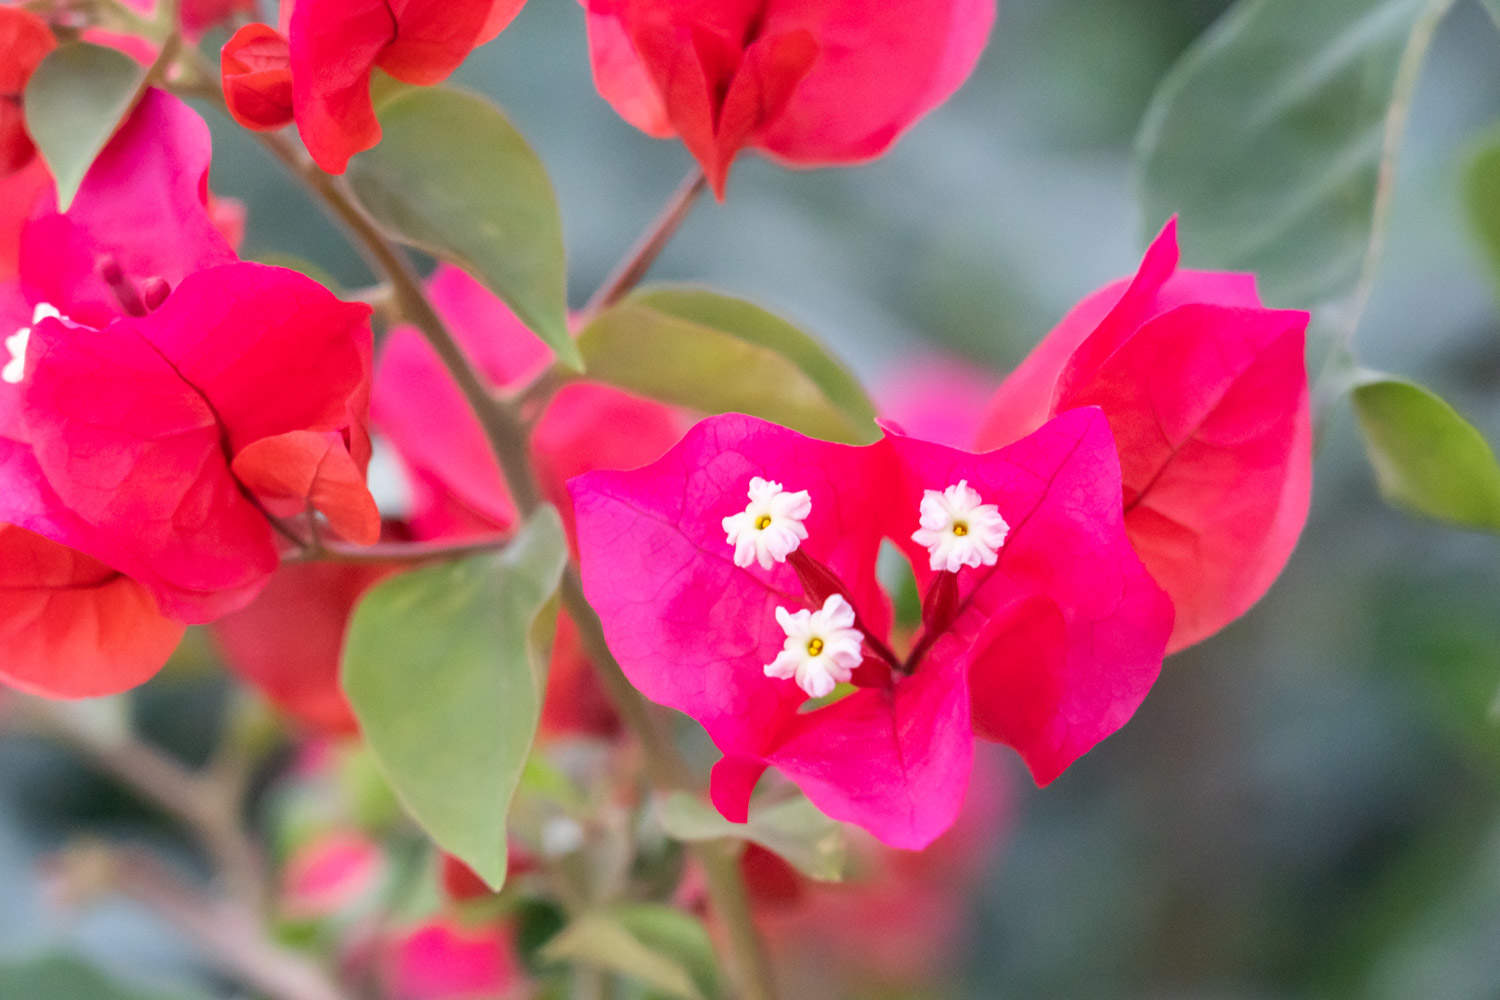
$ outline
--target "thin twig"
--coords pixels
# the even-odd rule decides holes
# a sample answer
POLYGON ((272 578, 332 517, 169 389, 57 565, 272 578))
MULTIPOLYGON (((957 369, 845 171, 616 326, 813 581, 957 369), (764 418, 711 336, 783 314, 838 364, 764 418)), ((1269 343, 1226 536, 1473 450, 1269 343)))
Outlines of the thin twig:
POLYGON ((262 851, 242 830, 237 787, 220 785, 187 769, 169 757, 131 735, 103 734, 63 708, 38 698, 12 694, 9 710, 18 722, 73 749, 101 771, 156 805, 188 830, 217 865, 229 892, 257 913, 266 907, 268 883, 262 851))
POLYGON ((301 955, 281 947, 266 934, 260 913, 233 900, 208 895, 186 884, 154 855, 139 849, 93 846, 68 852, 53 860, 53 873, 64 896, 84 898, 109 891, 141 903, 197 943, 221 969, 255 991, 278 1000, 352 1000, 324 970, 301 955))
POLYGON ((504 547, 508 540, 497 537, 455 542, 387 542, 366 546, 355 546, 325 540, 319 549, 309 548, 283 556, 283 561, 295 563, 320 561, 350 564, 418 564, 427 562, 458 559, 497 551, 504 547))
POLYGON ((664 208, 614 270, 593 295, 580 313, 581 326, 621 299, 640 283, 678 230, 707 186, 707 179, 701 169, 695 168, 675 190, 664 208))

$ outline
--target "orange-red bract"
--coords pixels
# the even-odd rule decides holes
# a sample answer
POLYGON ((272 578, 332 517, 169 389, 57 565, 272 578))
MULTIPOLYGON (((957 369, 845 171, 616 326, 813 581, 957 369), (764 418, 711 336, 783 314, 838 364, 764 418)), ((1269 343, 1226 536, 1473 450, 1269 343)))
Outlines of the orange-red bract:
POLYGON ((23 104, 24 90, 32 74, 48 53, 56 47, 56 42, 47 24, 33 13, 17 7, 0 7, 0 177, 13 173, 27 166, 35 155, 35 147, 25 127, 23 104))

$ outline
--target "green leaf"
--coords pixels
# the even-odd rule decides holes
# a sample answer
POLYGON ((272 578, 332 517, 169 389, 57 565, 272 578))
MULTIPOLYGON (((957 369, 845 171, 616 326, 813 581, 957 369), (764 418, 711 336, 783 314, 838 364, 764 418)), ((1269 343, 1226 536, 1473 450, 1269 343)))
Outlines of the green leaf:
POLYGON ((640 291, 598 316, 579 336, 578 345, 591 377, 640 394, 709 413, 742 412, 782 424, 810 435, 831 440, 864 443, 877 438, 874 408, 856 380, 820 344, 791 324, 750 303, 703 290, 680 288, 659 288, 640 291))
POLYGON ((622 905, 582 914, 541 949, 544 959, 557 962, 572 962, 614 972, 680 1000, 705 1000, 718 994, 718 974, 712 944, 703 926, 693 917, 669 906, 643 903, 622 905))
POLYGON ((847 850, 843 827, 817 810, 805 797, 799 796, 769 804, 753 800, 747 824, 731 823, 710 806, 685 792, 675 792, 662 801, 659 808, 659 819, 669 836, 689 842, 726 838, 750 841, 776 854, 806 876, 819 881, 835 882, 843 879, 847 850))
POLYGON ((443 849, 461 858, 497 891, 504 883, 507 863, 505 821, 536 732, 545 677, 544 621, 539 621, 555 590, 567 558, 566 541, 556 511, 549 507, 534 515, 504 551, 415 570, 387 580, 371 590, 355 611, 344 651, 343 684, 375 761, 409 812, 443 849))
POLYGON ((384 136, 378 146, 352 159, 346 174, 358 199, 392 237, 459 265, 507 303, 522 321, 552 347, 563 362, 576 369, 582 366, 567 326, 566 266, 561 219, 552 186, 540 158, 504 115, 485 98, 449 88, 419 88, 390 97, 378 111, 384 136))
POLYGON ((1307 306, 1342 299, 1356 291, 1373 261, 1406 110, 1432 29, 1453 0, 1241 0, 1186 52, 1157 90, 1136 143, 1138 182, 1147 224, 1153 229, 1178 213, 1185 260, 1195 266, 1256 272, 1266 299, 1279 305, 1307 306))
POLYGON ((147 69, 116 49, 80 42, 61 45, 45 58, 28 81, 24 98, 27 129, 56 182, 59 210, 66 212, 92 164, 138 99, 145 85, 147 69))
POLYGON ((1500 26, 1500 0, 1481 0, 1483 5, 1497 25, 1500 26))
POLYGON ((1481 139, 1470 154, 1465 165, 1463 180, 1463 197, 1471 227, 1481 243, 1493 276, 1500 281, 1500 129, 1494 129, 1481 139))
MULTIPOLYGON (((59 954, 52 954, 0 965, 0 997, 30 1000, 179 1000, 189 1000, 189 993, 169 992, 119 983, 77 957, 59 954)), ((204 994, 193 994, 194 999, 204 994)))
POLYGON ((1465 527, 1500 532, 1500 466, 1481 434, 1442 399, 1421 386, 1394 377, 1369 376, 1352 390, 1352 399, 1382 494, 1393 504, 1465 527))

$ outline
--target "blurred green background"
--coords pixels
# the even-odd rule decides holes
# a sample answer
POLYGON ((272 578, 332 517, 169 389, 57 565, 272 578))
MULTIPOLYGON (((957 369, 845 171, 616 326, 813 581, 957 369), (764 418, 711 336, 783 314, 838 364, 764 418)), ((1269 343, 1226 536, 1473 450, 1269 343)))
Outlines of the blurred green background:
MULTIPOLYGON (((969 901, 967 960, 951 971, 953 995, 975 997, 1295 997, 1500 998, 1500 726, 1492 709, 1500 679, 1500 541, 1411 519, 1380 503, 1346 407, 1324 425, 1312 516, 1297 554, 1267 600, 1220 636, 1171 660, 1145 706, 1126 728, 1040 794, 1015 767, 1015 821, 969 901)), ((1179 53, 1228 6, 1211 0, 1004 0, 996 37, 973 80, 875 165, 796 174, 748 157, 734 171, 727 203, 701 205, 653 273, 743 294, 802 323, 875 384, 908 359, 941 349, 1000 377, 1082 293, 1133 269, 1147 234, 1132 192, 1130 146, 1152 91, 1179 53)), ((1402 156, 1387 256, 1359 337, 1364 362, 1417 377, 1446 396, 1492 440, 1500 439, 1500 327, 1494 291, 1459 204, 1460 164, 1475 135, 1500 117, 1500 35, 1476 3, 1461 3, 1443 23, 1422 78, 1402 156)), ((496 97, 543 155, 560 193, 572 263, 573 301, 580 305, 691 165, 679 144, 649 140, 618 119, 591 87, 580 7, 569 0, 533 0, 511 29, 473 57, 459 79, 496 97)), ((67 922, 45 904, 32 867, 36 855, 82 825, 161 837, 146 814, 50 748, 11 738, 0 756, 0 939, 9 951, 62 941, 107 964, 166 975, 193 959, 158 923, 122 903, 67 922)), ((214 188, 250 204, 247 256, 284 251, 317 262, 351 286, 369 280, 332 228, 246 136, 210 114, 217 140, 214 188)), ((140 709, 157 738, 191 756, 209 745, 223 699, 219 682, 167 678, 145 690, 140 709)))

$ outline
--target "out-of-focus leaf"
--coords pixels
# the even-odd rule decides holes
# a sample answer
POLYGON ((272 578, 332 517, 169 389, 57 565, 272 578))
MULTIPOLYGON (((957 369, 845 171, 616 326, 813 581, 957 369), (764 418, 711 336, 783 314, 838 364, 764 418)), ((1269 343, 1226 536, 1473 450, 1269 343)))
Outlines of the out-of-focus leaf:
POLYGON ((80 42, 60 45, 43 60, 28 82, 24 98, 27 130, 54 177, 60 211, 66 211, 94 160, 139 98, 146 79, 146 68, 116 49, 80 42))
POLYGON ((75 957, 59 954, 52 954, 19 961, 0 964, 0 997, 22 1000, 197 1000, 205 994, 191 994, 175 990, 168 992, 117 982, 92 966, 75 957))
POLYGON ((344 653, 343 684, 375 760, 408 811, 444 850, 461 858, 496 891, 504 884, 507 862, 505 824, 509 806, 526 763, 539 719, 546 658, 534 636, 545 633, 539 619, 556 589, 568 552, 556 510, 543 508, 502 552, 415 570, 384 581, 365 595, 353 617, 344 653))
POLYGON ((1500 466, 1482 435, 1441 398, 1415 383, 1384 376, 1368 376, 1352 389, 1352 399, 1382 494, 1392 503, 1464 527, 1500 532, 1500 466))
POLYGON ((1345 298, 1357 289, 1366 266, 1382 195, 1404 123, 1406 104, 1432 29, 1453 0, 1241 0, 1188 50, 1157 90, 1137 141, 1136 158, 1145 219, 1151 232, 1176 212, 1185 260, 1195 266, 1256 272, 1266 298, 1277 305, 1306 306, 1345 298))
POLYGON ((662 826, 671 837, 688 842, 727 838, 750 841, 774 853, 808 877, 821 881, 840 881, 844 875, 847 847, 842 825, 821 813, 804 797, 799 796, 768 804, 753 801, 747 823, 731 823, 710 806, 687 793, 676 792, 661 801, 659 813, 662 826))
POLYGON ((741 412, 767 419, 823 439, 864 443, 877 437, 873 407, 855 379, 812 338, 785 321, 747 302, 698 289, 660 288, 638 292, 594 319, 577 339, 590 377, 640 394, 709 413, 741 412))
POLYGON ((461 266, 498 296, 572 368, 581 365, 566 322, 566 264, 561 220, 552 185, 538 156, 502 113, 483 97, 447 88, 418 88, 390 97, 379 109, 383 135, 380 145, 352 159, 346 175, 360 201, 391 236, 461 266))
POLYGON ((1481 0, 1483 5, 1497 25, 1500 26, 1500 0, 1481 0))
MULTIPOLYGON (((1471 226, 1485 251, 1492 275, 1500 280, 1500 129, 1490 131, 1476 146, 1465 166, 1463 185, 1464 199, 1471 226)), ((1500 5, 1500 0, 1494 0, 1495 5, 1500 5)))
POLYGON ((550 961, 573 962, 614 972, 680 1000, 708 1000, 718 994, 718 974, 712 944, 705 929, 696 919, 677 909, 659 904, 626 904, 580 915, 542 949, 542 956, 550 961))

